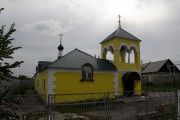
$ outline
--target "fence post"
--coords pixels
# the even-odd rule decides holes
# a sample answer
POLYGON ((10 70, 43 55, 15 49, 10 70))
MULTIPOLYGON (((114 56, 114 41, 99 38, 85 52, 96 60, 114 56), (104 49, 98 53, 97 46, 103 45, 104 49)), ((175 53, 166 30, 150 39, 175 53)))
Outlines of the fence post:
POLYGON ((49 93, 48 95, 48 102, 47 100, 48 104, 48 120, 51 120, 52 115, 51 112, 52 114, 51 110, 52 112, 51 107, 51 100, 50 102, 51 98, 50 99, 51 95, 49 93))
POLYGON ((147 94, 147 90, 145 90, 145 112, 146 116, 145 120, 148 120, 148 101, 147 94))
POLYGON ((180 91, 177 89, 175 89, 175 102, 177 107, 176 108, 177 116, 177 120, 180 120, 179 115, 180 117, 180 105, 179 101, 180 97, 180 91))
POLYGON ((109 96, 109 95, 108 91, 106 94, 105 92, 105 119, 108 120, 109 117, 108 112, 109 112, 108 109, 109 96))

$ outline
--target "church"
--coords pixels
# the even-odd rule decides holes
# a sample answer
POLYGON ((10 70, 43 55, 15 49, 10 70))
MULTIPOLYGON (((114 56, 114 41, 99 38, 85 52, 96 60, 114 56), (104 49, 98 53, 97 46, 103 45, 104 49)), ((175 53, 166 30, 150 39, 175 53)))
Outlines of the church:
POLYGON ((100 41, 101 47, 101 58, 97 58, 86 53, 76 48, 70 52, 65 55, 63 55, 62 34, 60 36, 60 44, 58 47, 59 55, 57 59, 53 62, 45 61, 39 61, 36 68, 35 79, 35 90, 40 94, 63 94, 86 93, 98 93, 113 92, 115 96, 122 96, 127 94, 127 91, 132 91, 132 94, 140 95, 140 92, 134 92, 141 90, 141 75, 140 52, 140 44, 141 40, 136 37, 123 29, 122 29, 120 21, 120 16, 119 21, 118 28, 101 42, 100 41), (109 51, 113 54, 115 60, 111 61, 106 59, 109 51), (133 62, 130 62, 130 58, 133 54, 133 62))

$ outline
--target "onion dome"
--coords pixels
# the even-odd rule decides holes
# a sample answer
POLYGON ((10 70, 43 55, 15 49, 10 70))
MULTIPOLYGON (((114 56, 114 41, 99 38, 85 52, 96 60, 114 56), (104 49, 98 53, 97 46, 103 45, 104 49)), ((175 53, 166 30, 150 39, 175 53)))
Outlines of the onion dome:
POLYGON ((57 49, 62 51, 64 48, 61 43, 58 47, 59 48, 57 49))

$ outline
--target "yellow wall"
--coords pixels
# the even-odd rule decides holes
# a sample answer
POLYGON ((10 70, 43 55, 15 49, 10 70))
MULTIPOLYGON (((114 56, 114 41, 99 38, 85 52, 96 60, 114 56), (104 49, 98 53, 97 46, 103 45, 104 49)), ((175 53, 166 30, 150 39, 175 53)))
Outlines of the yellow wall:
MULTIPOLYGON (((56 77, 56 82, 55 80, 54 84, 56 87, 56 89, 54 89, 54 93, 57 94, 69 94, 78 93, 92 93, 109 92, 113 92, 114 90, 113 85, 114 87, 114 77, 115 77, 113 73, 112 74, 108 73, 106 74, 98 73, 94 73, 93 79, 95 80, 93 82, 89 81, 85 81, 81 82, 80 80, 82 76, 81 72, 78 73, 78 72, 71 73, 67 72, 58 72, 53 75, 56 77)), ((56 101, 67 101, 65 100, 72 101, 81 101, 89 99, 89 100, 94 99, 100 99, 104 97, 102 94, 88 94, 86 95, 73 95, 73 98, 71 95, 71 97, 67 95, 63 97, 62 96, 64 95, 56 95, 56 101)))
POLYGON ((39 72, 41 73, 36 74, 35 79, 35 90, 38 92, 36 93, 43 94, 47 94, 48 88, 48 70, 44 70, 44 71, 39 72), (44 79, 45 81, 45 90, 44 87, 44 79))

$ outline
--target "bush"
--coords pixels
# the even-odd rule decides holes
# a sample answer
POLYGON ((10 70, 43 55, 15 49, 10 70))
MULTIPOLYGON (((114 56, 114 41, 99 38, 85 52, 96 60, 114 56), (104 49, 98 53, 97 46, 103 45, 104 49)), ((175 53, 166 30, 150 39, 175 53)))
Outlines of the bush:
POLYGON ((27 89, 27 87, 23 85, 21 85, 15 89, 13 94, 19 94, 23 95, 24 93, 27 89))

